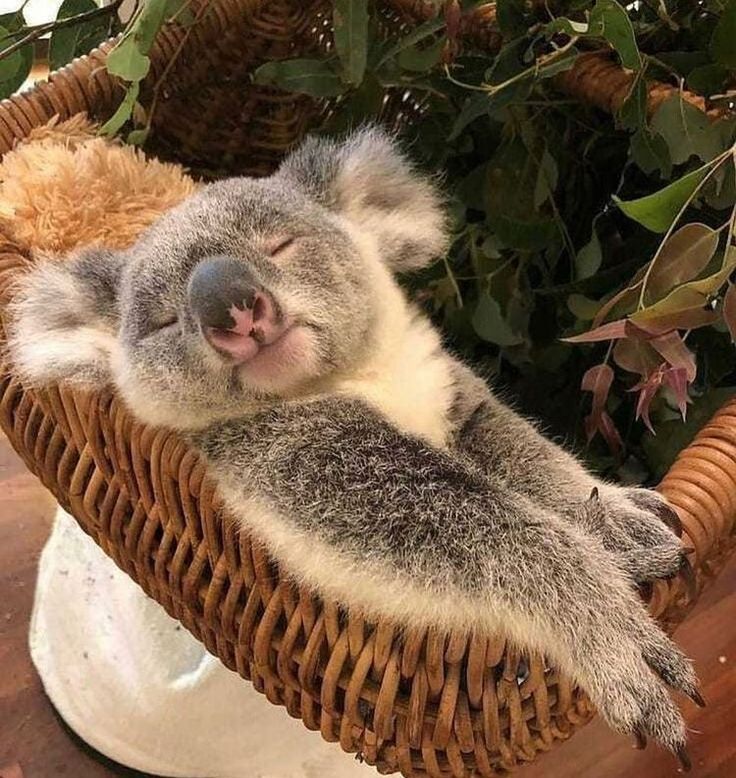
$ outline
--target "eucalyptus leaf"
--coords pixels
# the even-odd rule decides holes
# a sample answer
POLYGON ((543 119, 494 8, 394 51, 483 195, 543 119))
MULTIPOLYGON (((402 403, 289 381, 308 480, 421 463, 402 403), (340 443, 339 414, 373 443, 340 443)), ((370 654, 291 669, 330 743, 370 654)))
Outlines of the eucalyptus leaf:
MULTIPOLYGON (((87 53, 107 37, 109 29, 109 19, 105 17, 99 17, 89 21, 80 23, 69 27, 53 30, 49 42, 49 65, 52 70, 56 70, 69 62, 76 57, 87 53)), ((99 6, 92 0, 64 0, 58 11, 57 19, 64 19, 96 10, 99 6)))
MULTIPOLYGON (((690 90, 707 97, 723 91, 726 86, 726 81, 729 76, 728 69, 718 64, 708 64, 697 67, 690 71, 687 77, 687 84, 690 90)), ((736 39, 733 44, 736 45, 736 39)))
POLYGON ((496 16, 501 31, 505 37, 513 37, 525 34, 529 26, 527 22, 527 11, 524 0, 497 0, 496 5, 496 16))
POLYGON ((652 302, 658 300, 675 287, 696 278, 708 265, 718 246, 718 233, 703 223, 689 223, 674 232, 661 247, 649 275, 645 291, 645 302, 652 302))
POLYGON ((170 0, 145 0, 132 22, 129 32, 134 39, 141 53, 148 53, 153 45, 155 39, 166 17, 170 0))
POLYGON ((419 25, 408 34, 397 41, 393 43, 389 43, 380 54, 380 57, 375 65, 375 69, 379 69, 384 63, 395 57, 407 48, 412 48, 432 37, 439 31, 444 29, 445 25, 444 19, 440 18, 433 18, 419 25))
POLYGON ((613 199, 621 210, 628 216, 653 232, 666 232, 682 208, 694 194, 708 171, 708 166, 704 166, 671 183, 653 194, 633 200, 625 201, 614 195, 613 199))
POLYGON ((736 0, 728 0, 720 15, 710 43, 710 52, 717 63, 731 70, 736 70, 736 0))
POLYGON ((581 280, 594 276, 597 272, 602 262, 602 252, 600 242, 596 232, 593 230, 590 241, 578 251, 575 260, 576 279, 581 280))
POLYGON ((557 187, 559 173, 556 161, 545 147, 541 160, 536 181, 533 200, 535 209, 539 209, 540 206, 552 197, 557 187))
POLYGON ((455 120, 449 135, 448 140, 452 141, 458 137, 461 133, 469 124, 482 116, 488 116, 491 105, 489 95, 485 92, 475 92, 466 98, 455 120))
MULTIPOLYGON (((8 97, 19 89, 25 81, 30 73, 33 64, 34 54, 34 45, 30 43, 22 47, 8 59, 16 58, 17 67, 13 70, 11 66, 8 71, 14 70, 8 77, 0 77, 0 98, 8 97)), ((6 33, 0 32, 0 51, 15 40, 7 40, 7 32, 14 32, 21 28, 25 23, 22 10, 0 15, 0 29, 4 29, 6 33)))
POLYGON ((600 302, 586 297, 580 294, 571 294, 567 299, 567 307, 574 316, 581 321, 592 321, 596 315, 601 306, 600 302))
POLYGON ((333 0, 333 31, 335 46, 342 65, 343 80, 348 84, 357 85, 362 81, 366 66, 368 49, 368 17, 367 0, 333 0))
POLYGON ((150 58, 141 52, 133 37, 125 37, 112 50, 107 57, 106 66, 109 73, 130 82, 137 82, 145 78, 150 68, 150 58))
POLYGON ((132 117, 134 109, 140 90, 140 85, 139 81, 135 81, 130 84, 122 101, 113 115, 100 129, 100 134, 111 136, 117 133, 128 120, 132 117))
POLYGON ((286 91, 298 92, 316 97, 331 97, 341 95, 347 90, 340 77, 327 62, 321 60, 303 59, 293 59, 268 62, 260 66, 254 73, 254 81, 258 84, 277 87, 286 91))
POLYGON ((404 48, 398 55, 397 60, 400 67, 415 72, 424 72, 429 70, 436 66, 439 62, 445 42, 441 38, 430 45, 420 48, 415 46, 404 48))
POLYGON ((646 126, 647 118, 647 109, 648 95, 646 82, 642 74, 639 74, 635 80, 624 102, 618 112, 617 117, 618 121, 622 128, 630 130, 639 130, 646 126))
POLYGON ((688 161, 694 155, 706 162, 712 159, 723 150, 723 141, 718 130, 705 113, 676 94, 664 101, 657 110, 652 118, 651 127, 666 141, 672 164, 680 164, 688 161))
POLYGON ((639 70, 642 66, 642 62, 631 21, 624 7, 615 0, 598 0, 590 15, 590 32, 605 38, 618 54, 624 67, 634 70, 639 70))
POLYGON ((657 133, 650 131, 647 127, 642 127, 633 134, 630 141, 629 152, 632 161, 644 172, 648 174, 658 171, 665 178, 669 178, 672 171, 672 162, 670 158, 668 145, 663 137, 657 133))
MULTIPOLYGON (((714 296, 727 282, 736 265, 736 257, 732 257, 719 271, 705 278, 680 285, 674 289, 663 299, 632 314, 630 320, 639 325, 646 326, 666 315, 674 321, 679 314, 685 315, 694 310, 703 310, 714 296)), ((683 319, 683 325, 674 324, 673 328, 689 329, 693 327, 692 322, 688 319, 683 319)))
POLYGON ((483 339, 503 347, 507 347, 521 344, 524 340, 522 336, 514 332, 508 322, 504 319, 498 302, 487 292, 483 292, 479 298, 472 319, 473 329, 483 339))
POLYGON ((574 65, 579 53, 574 47, 564 52, 564 54, 555 57, 548 60, 539 62, 536 68, 536 77, 543 79, 550 78, 568 70, 574 65))
MULTIPOLYGON (((11 83, 17 80, 18 75, 23 63, 23 58, 20 51, 17 50, 8 56, 0 60, 0 83, 11 83)), ((0 51, 4 50, 14 43, 14 39, 10 37, 10 31, 4 27, 0 27, 0 51)))

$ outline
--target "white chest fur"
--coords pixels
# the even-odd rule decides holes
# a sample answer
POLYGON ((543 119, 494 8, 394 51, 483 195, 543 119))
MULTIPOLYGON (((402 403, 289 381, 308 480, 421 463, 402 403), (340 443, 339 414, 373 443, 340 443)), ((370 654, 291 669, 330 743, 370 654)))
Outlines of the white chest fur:
POLYGON ((448 415, 452 400, 452 385, 451 359, 442 347, 439 334, 424 317, 415 313, 401 297, 379 332, 375 350, 357 373, 340 381, 337 391, 362 399, 377 410, 403 432, 417 436, 438 447, 446 446, 449 429, 448 415))

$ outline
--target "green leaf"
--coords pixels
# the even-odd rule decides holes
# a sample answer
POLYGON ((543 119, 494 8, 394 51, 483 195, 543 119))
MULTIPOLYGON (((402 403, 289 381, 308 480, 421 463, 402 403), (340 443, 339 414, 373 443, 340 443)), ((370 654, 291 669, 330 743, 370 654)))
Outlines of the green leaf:
POLYGON ((380 57, 376 63, 375 69, 379 69, 384 64, 401 53, 404 49, 411 48, 431 37, 446 26, 443 18, 435 18, 427 21, 417 27, 411 32, 394 43, 389 45, 380 55, 380 57))
POLYGON ((639 70, 642 66, 642 61, 637 45, 633 27, 626 11, 616 0, 598 0, 591 13, 590 20, 590 32, 605 38, 608 42, 618 53, 623 66, 632 70, 639 70))
POLYGON ((522 218, 504 213, 488 213, 488 221, 503 244, 508 247, 524 251, 537 251, 546 247, 555 237, 557 229, 553 219, 537 218, 522 218))
MULTIPOLYGON (((104 16, 69 27, 54 30, 51 35, 49 45, 49 63, 51 70, 55 70, 63 66, 76 57, 87 53, 107 37, 109 28, 109 19, 104 16)), ((92 0, 64 0, 57 14, 57 19, 64 19, 98 9, 98 5, 92 0)))
MULTIPOLYGON (((14 71, 8 77, 0 77, 0 99, 7 97, 16 92, 26 80, 31 70, 34 58, 34 44, 28 43, 7 59, 16 61, 16 68, 9 67, 7 72, 14 71)), ((0 32, 0 50, 12 44, 15 40, 5 40, 8 32, 15 32, 26 23, 21 10, 11 13, 0 15, 0 29, 7 32, 0 32)))
POLYGON ((331 97, 343 94, 346 88, 340 77, 327 62, 321 60, 301 59, 268 62, 260 66, 254 73, 254 81, 258 84, 277 87, 286 91, 296 92, 310 95, 316 97, 331 97))
POLYGON ((367 0, 334 0, 333 15, 333 30, 335 46, 342 65, 344 82, 357 86, 362 81, 366 66, 368 45, 368 21, 367 0))
POLYGON ((148 0, 139 6, 122 38, 108 55, 106 63, 108 72, 130 82, 136 82, 144 79, 150 68, 150 60, 148 56, 156 37, 166 17, 169 0, 148 0))
POLYGON ((597 233, 593 230, 590 241, 579 250, 575 258, 576 279, 581 280, 594 276, 600 267, 602 260, 602 252, 600 242, 598 238, 597 233))
POLYGON ((475 92, 466 98, 448 136, 449 141, 455 140, 469 124, 484 115, 487 117, 490 109, 490 100, 488 94, 484 92, 475 92))
POLYGON ((672 163, 676 165, 688 161, 693 154, 706 162, 718 155, 723 149, 723 142, 718 129, 709 119, 705 113, 678 95, 674 95, 663 102, 652 118, 651 126, 666 142, 672 163))
POLYGON ((648 96, 646 82, 641 72, 636 78, 629 93, 626 98, 617 115, 618 122, 623 129, 634 130, 638 130, 646 126, 647 116, 647 106, 648 96))
MULTIPOLYGON (((705 278, 680 285, 661 300, 631 315, 630 320, 636 324, 645 327, 649 324, 666 316, 676 322, 677 315, 703 310, 713 297, 728 280, 736 265, 736 256, 732 256, 719 271, 705 278)), ((689 322, 680 326, 684 329, 692 327, 689 322)), ((674 327, 679 327, 675 322, 674 327)))
POLYGON ((445 42, 442 38, 430 45, 422 48, 414 47, 405 48, 399 54, 397 59, 398 63, 401 68, 415 72, 425 72, 432 69, 439 63, 445 42))
POLYGON ((572 48, 566 51, 560 56, 556 56, 548 61, 543 61, 538 64, 536 71, 536 77, 540 79, 550 78, 562 72, 569 70, 575 63, 579 54, 578 49, 572 48))
POLYGON ((562 32, 570 36, 584 36, 588 34, 590 27, 588 23, 580 22, 564 17, 558 17, 544 26, 544 32, 547 37, 551 37, 552 34, 562 32))
POLYGON ((696 277, 707 267, 718 246, 718 233, 703 223, 689 223, 674 232, 660 248, 656 261, 650 272, 646 288, 645 301, 649 302, 658 300, 675 287, 696 277))
POLYGON ((722 12, 710 42, 710 52, 717 63, 731 70, 736 70, 736 0, 729 0, 722 12))
POLYGON ((482 339, 503 347, 518 345, 524 342, 523 338, 512 330, 507 321, 503 318, 499 304, 488 292, 484 290, 479 297, 472 319, 472 324, 475 331, 482 339))
POLYGON ((693 195, 710 168, 706 165, 686 175, 654 193, 638 199, 627 201, 622 200, 614 195, 613 199, 620 209, 629 217, 654 232, 666 232, 684 205, 693 195))
POLYGON ((534 196, 538 178, 538 165, 534 164, 522 139, 518 137, 499 147, 488 164, 485 194, 487 221, 502 243, 507 247, 530 251, 543 249, 556 239, 557 229, 554 220, 543 214, 538 213, 534 205, 534 196), (513 188, 507 184, 513 180, 513 188))
POLYGON ((542 157, 538 172, 533 199, 535 209, 539 209, 542 204, 552 197, 557 187, 558 179, 558 168, 555 160, 545 147, 542 157))
POLYGON ((714 64, 708 64, 693 69, 687 77, 687 82, 688 88, 697 93, 704 96, 709 97, 714 94, 721 93, 726 87, 726 80, 729 75, 729 70, 720 65, 714 64))
POLYGON ((661 135, 651 132, 647 127, 643 127, 632 135, 629 147, 629 153, 632 160, 642 171, 648 174, 659 171, 664 178, 669 178, 672 171, 672 163, 670 159, 667 143, 661 135))
MULTIPOLYGON (((22 57, 20 51, 16 50, 11 54, 0 61, 0 83, 4 83, 11 82, 16 79, 22 64, 22 57)), ((0 52, 13 44, 16 40, 9 37, 10 31, 4 27, 0 27, 0 52)))
POLYGON ((600 302, 586 297, 580 294, 571 294, 567 299, 567 306, 571 313, 580 321, 592 321, 597 313, 601 306, 600 302))
POLYGON ((150 58, 145 54, 141 53, 133 37, 128 37, 122 39, 112 50, 107 57, 106 66, 109 73, 130 82, 137 82, 145 78, 150 68, 150 58))
POLYGON ((126 36, 131 33, 140 52, 146 55, 151 49, 155 39, 167 15, 168 0, 147 0, 140 7, 138 14, 134 18, 131 26, 126 36))
POLYGON ((509 38, 523 35, 527 32, 528 26, 526 16, 526 8, 524 0, 497 0, 496 5, 496 16, 501 31, 505 38, 509 38))
POLYGON ((150 132, 150 127, 145 127, 140 129, 134 130, 129 133, 126 138, 126 142, 130 145, 136 146, 137 145, 143 145, 146 141, 150 132))
POLYGON ((120 128, 131 118, 138 96, 140 89, 140 84, 137 80, 130 84, 120 105, 113 115, 100 129, 100 134, 111 136, 117 133, 120 128))

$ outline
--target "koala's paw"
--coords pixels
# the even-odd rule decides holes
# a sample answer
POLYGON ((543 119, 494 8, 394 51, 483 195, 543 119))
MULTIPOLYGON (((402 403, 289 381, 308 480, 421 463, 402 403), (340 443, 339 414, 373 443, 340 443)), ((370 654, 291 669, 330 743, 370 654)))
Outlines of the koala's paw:
POLYGON ((614 554, 620 567, 638 584, 660 579, 670 578, 680 573, 687 580, 690 587, 694 587, 694 577, 687 556, 690 551, 681 544, 679 537, 682 532, 682 526, 676 513, 657 492, 639 488, 626 488, 604 485, 600 490, 594 489, 590 497, 580 509, 579 522, 586 530, 598 537, 606 548, 614 554))
POLYGON ((635 737, 639 747, 645 747, 648 737, 656 740, 676 754, 685 769, 689 769, 689 760, 686 750, 686 731, 682 717, 666 686, 684 693, 702 708, 705 704, 698 690, 698 681, 690 661, 680 650, 645 614, 640 614, 632 627, 616 634, 607 635, 606 648, 600 654, 590 649, 588 656, 593 669, 589 692, 600 713, 614 729, 635 737))

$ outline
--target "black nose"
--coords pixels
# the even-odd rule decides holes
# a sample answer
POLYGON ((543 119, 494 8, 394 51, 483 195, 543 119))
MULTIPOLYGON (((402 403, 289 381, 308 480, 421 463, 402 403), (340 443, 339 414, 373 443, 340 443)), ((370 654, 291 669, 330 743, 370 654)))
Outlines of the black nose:
POLYGON ((191 310, 205 328, 229 329, 235 326, 235 321, 230 312, 233 306, 241 310, 252 308, 258 296, 260 288, 245 264, 241 261, 227 256, 216 256, 201 261, 195 269, 190 280, 188 293, 191 310))

